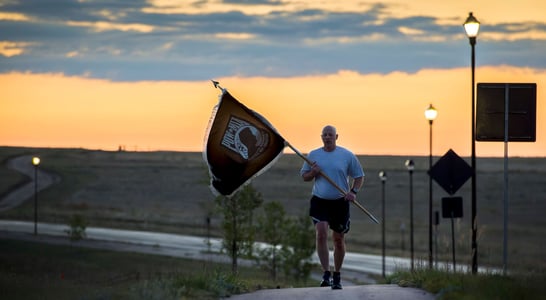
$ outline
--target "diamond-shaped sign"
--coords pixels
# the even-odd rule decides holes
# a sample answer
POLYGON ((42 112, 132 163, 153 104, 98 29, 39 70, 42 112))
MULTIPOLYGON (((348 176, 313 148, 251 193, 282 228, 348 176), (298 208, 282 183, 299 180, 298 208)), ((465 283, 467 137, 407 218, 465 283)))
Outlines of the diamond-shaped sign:
POLYGON ((472 176, 472 167, 470 166, 451 149, 439 159, 432 167, 428 174, 449 194, 452 195, 472 176))

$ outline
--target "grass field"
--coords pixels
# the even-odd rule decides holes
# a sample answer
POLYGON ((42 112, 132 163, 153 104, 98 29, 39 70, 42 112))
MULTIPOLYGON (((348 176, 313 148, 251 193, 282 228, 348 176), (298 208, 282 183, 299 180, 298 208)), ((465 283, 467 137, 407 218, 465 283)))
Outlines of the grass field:
MULTIPOLYGON (((213 235, 218 236, 219 216, 212 211, 214 197, 209 190, 207 169, 200 153, 164 152, 110 152, 79 149, 44 149, 0 147, 0 161, 4 162, 11 157, 25 154, 41 156, 42 162, 39 167, 59 174, 63 181, 39 193, 39 220, 46 222, 66 223, 73 214, 82 214, 88 221, 90 226, 111 227, 201 235, 206 235, 206 217, 212 216, 213 235)), ((387 172, 386 195, 386 227, 387 255, 409 256, 409 177, 404 165, 405 159, 413 159, 417 165, 413 176, 414 204, 415 251, 417 258, 427 260, 428 240, 428 157, 359 156, 368 179, 357 199, 377 217, 381 217, 381 183, 377 174, 382 170, 387 172), (402 223, 406 229, 401 231, 402 223)), ((546 158, 510 158, 509 189, 510 201, 508 247, 508 271, 531 273, 545 271, 546 219, 542 216, 546 210, 546 158)), ((503 158, 477 158, 478 242, 479 266, 502 267, 503 251, 503 158)), ((267 172, 254 180, 252 184, 262 195, 265 201, 280 201, 289 214, 298 215, 307 210, 311 185, 301 180, 298 173, 303 160, 293 154, 286 154, 267 172)), ((352 210, 352 228, 347 238, 348 252, 381 253, 381 226, 375 224, 354 206, 352 210)), ((470 263, 470 181, 455 194, 463 197, 464 217, 455 221, 457 265, 470 263)), ((443 261, 451 261, 451 227, 448 219, 442 219, 438 228, 438 258, 443 261)), ((4 163, 0 168, 0 196, 29 178, 5 168, 4 163)), ((33 220, 33 204, 29 201, 19 207, 0 213, 1 219, 33 220)), ((441 210, 440 199, 448 195, 434 182, 434 210, 441 210)))
POLYGON ((258 268, 240 267, 238 277, 231 276, 229 265, 203 261, 198 261, 173 257, 81 248, 77 244, 73 246, 53 245, 36 242, 3 239, 0 249, 0 298, 5 299, 128 299, 132 300, 173 299, 217 299, 262 288, 291 287, 282 277, 277 283, 269 279, 268 273, 258 268))

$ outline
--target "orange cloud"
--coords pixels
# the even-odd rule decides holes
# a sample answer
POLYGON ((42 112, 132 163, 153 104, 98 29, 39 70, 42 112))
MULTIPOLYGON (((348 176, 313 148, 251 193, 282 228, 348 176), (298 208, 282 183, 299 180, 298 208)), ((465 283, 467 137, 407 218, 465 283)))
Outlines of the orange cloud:
POLYGON ((149 25, 143 24, 134 23, 128 24, 115 23, 111 22, 90 22, 74 21, 70 21, 66 23, 70 26, 83 27, 88 27, 93 29, 98 32, 115 30, 124 31, 133 31, 147 33, 154 31, 154 27, 149 25))
POLYGON ((31 43, 20 42, 0 41, 0 55, 2 55, 6 57, 10 57, 20 55, 24 53, 26 48, 27 47, 31 45, 31 43))
POLYGON ((0 20, 17 21, 28 21, 30 18, 23 14, 19 13, 1 12, 0 13, 0 20))

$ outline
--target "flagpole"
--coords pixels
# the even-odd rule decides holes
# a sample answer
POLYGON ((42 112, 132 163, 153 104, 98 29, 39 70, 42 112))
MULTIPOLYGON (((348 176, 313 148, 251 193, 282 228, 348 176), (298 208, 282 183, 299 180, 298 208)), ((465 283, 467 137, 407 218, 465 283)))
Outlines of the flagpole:
MULTIPOLYGON (((320 174, 322 176, 339 191, 344 195, 348 194, 328 176, 327 176, 321 169, 320 174)), ((370 217, 376 224, 379 224, 379 221, 364 207, 358 202, 355 200, 351 202, 354 204, 370 217)), ((309 164, 313 163, 305 156, 299 151, 286 141, 285 140, 285 145, 287 146, 291 149, 299 156, 303 159, 309 164)))
POLYGON ((223 91, 224 90, 220 85, 218 81, 212 80, 211 81, 216 89, 217 88, 218 88, 223 91))

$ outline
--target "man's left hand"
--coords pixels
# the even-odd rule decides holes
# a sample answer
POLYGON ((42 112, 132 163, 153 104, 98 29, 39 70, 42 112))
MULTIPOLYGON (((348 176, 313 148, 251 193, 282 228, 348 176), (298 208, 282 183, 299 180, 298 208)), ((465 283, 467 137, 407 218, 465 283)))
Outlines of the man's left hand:
POLYGON ((356 200, 356 195, 352 192, 348 191, 350 192, 346 193, 345 198, 345 200, 350 201, 352 201, 356 200))

